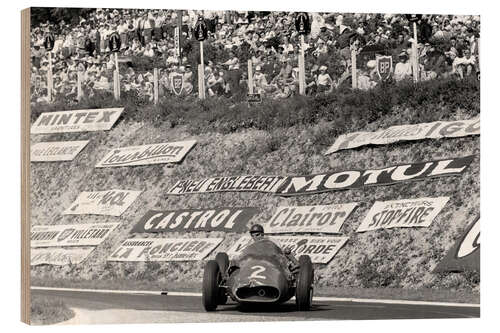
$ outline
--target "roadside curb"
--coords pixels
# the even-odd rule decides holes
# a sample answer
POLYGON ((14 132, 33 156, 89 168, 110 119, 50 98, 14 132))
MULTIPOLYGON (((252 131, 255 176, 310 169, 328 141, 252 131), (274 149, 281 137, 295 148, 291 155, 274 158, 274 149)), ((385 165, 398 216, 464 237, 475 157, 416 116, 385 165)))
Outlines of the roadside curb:
MULTIPOLYGON (((390 304, 411 305, 445 306, 448 307, 465 307, 480 308, 480 304, 470 303, 437 302, 429 301, 417 301, 401 300, 379 299, 347 298, 316 296, 315 295, 314 300, 320 302, 336 301, 341 302, 368 303, 390 304)), ((96 293, 113 294, 144 295, 156 295, 158 296, 163 295, 174 296, 197 297, 201 297, 201 293, 193 292, 162 291, 132 290, 116 290, 94 289, 61 288, 53 287, 48 287, 32 286, 31 290, 60 291, 96 293)))

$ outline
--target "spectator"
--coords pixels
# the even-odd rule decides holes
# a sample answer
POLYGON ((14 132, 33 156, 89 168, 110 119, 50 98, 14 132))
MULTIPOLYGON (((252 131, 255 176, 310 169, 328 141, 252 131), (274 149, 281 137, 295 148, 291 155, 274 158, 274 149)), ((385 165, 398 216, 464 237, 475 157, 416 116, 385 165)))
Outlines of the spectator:
POLYGON ((327 66, 323 65, 319 68, 320 73, 317 78, 317 92, 320 93, 330 93, 333 91, 334 85, 333 81, 329 74, 327 72, 327 66))
POLYGON ((399 61, 396 65, 394 69, 394 78, 396 81, 400 81, 411 78, 412 76, 412 70, 407 53, 404 51, 399 54, 399 61))
POLYGON ((464 78, 464 76, 470 76, 475 69, 476 61, 475 57, 471 55, 470 51, 469 49, 466 49, 462 50, 463 57, 456 57, 453 62, 452 67, 453 65, 453 71, 451 72, 458 74, 460 78, 464 78))
MULTIPOLYGON (((54 67, 58 66, 57 95, 71 94, 75 91, 71 86, 76 78, 77 64, 85 80, 85 90, 91 94, 109 84, 114 66, 108 45, 109 35, 117 30, 122 43, 120 55, 151 70, 158 62, 167 67, 161 76, 163 89, 170 90, 169 74, 179 71, 178 65, 180 61, 174 51, 173 31, 177 23, 176 10, 159 10, 98 9, 86 13, 70 24, 62 21, 55 23, 40 24, 31 30, 32 66, 41 70, 32 78, 33 94, 40 94, 43 90, 40 80, 45 84, 48 67, 48 54, 42 45, 48 29, 56 36, 52 57, 54 67), (81 67, 75 60, 83 62, 81 67)), ((298 88, 297 64, 300 51, 300 37, 295 30, 293 13, 275 12, 264 14, 249 12, 184 11, 182 18, 183 52, 192 64, 196 41, 190 38, 194 24, 199 15, 205 16, 211 31, 209 39, 205 44, 207 48, 206 59, 212 61, 213 76, 211 90, 218 95, 223 91, 227 96, 233 93, 246 83, 240 63, 245 65, 248 59, 252 60, 255 68, 261 68, 255 73, 256 88, 271 96, 292 96, 298 88)), ((311 13, 311 33, 305 39, 306 62, 309 69, 306 74, 306 92, 311 95, 318 91, 329 92, 334 85, 330 75, 340 77, 338 85, 347 80, 350 75, 351 47, 357 50, 358 57, 363 57, 362 62, 373 60, 379 55, 401 55, 407 48, 412 29, 403 15, 343 14, 311 13), (331 68, 329 75, 326 71, 317 72, 320 63, 331 68)), ((461 16, 427 15, 419 22, 420 60, 419 70, 422 80, 448 76, 465 77, 478 71, 480 26, 478 16, 461 16)), ((147 99, 151 96, 151 81, 142 75, 127 71, 123 78, 124 89, 137 90, 147 99)), ((406 54, 396 65, 394 76, 397 81, 412 77, 411 67, 406 54)), ((367 71, 359 67, 358 83, 360 87, 371 86, 379 80, 371 66, 367 71)), ((185 84, 192 91, 192 75, 190 69, 182 73, 185 84)))

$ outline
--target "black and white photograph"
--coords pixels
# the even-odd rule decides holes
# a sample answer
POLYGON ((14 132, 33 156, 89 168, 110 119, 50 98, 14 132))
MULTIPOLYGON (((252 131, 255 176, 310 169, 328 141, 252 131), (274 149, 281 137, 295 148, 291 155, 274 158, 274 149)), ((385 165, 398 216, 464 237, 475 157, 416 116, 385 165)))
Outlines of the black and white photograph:
POLYGON ((57 325, 371 320, 480 318, 480 160, 481 16, 477 14, 449 14, 385 12, 214 10, 201 7, 192 9, 32 7, 22 11, 22 229, 22 322, 33 325, 57 325))

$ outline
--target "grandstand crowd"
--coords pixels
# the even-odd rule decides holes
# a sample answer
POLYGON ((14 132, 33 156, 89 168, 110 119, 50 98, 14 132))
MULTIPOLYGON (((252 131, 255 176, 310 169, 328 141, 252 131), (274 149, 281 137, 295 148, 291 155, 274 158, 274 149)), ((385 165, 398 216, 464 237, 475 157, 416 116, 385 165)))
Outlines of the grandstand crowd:
MULTIPOLYGON (((199 43, 193 36, 193 29, 199 16, 205 17, 209 33, 204 45, 205 55, 205 85, 207 98, 225 96, 230 98, 236 94, 248 91, 247 62, 252 60, 254 91, 268 98, 286 98, 299 92, 298 60, 300 52, 300 38, 294 23, 295 14, 286 12, 182 11, 182 18, 178 18, 176 10, 106 9, 87 10, 67 22, 49 20, 31 28, 31 95, 33 103, 47 99, 47 74, 49 58, 44 46, 44 38, 49 32, 54 35, 55 41, 51 56, 53 73, 53 93, 55 97, 76 97, 77 73, 80 72, 84 95, 91 96, 98 90, 112 90, 115 62, 109 47, 109 36, 116 31, 120 37, 120 91, 134 91, 146 99, 153 100, 153 68, 159 68, 159 96, 173 95, 172 76, 181 74, 183 83, 182 98, 197 97, 197 63, 199 59, 199 43), (181 21, 182 47, 181 57, 176 56, 174 30, 181 21)), ((351 82, 351 49, 357 50, 356 64, 358 88, 366 90, 376 86, 381 80, 377 74, 375 59, 379 56, 392 56, 394 66, 391 81, 412 80, 413 70, 411 65, 413 29, 403 14, 361 14, 309 13, 312 31, 304 37, 306 95, 324 94, 351 82)), ((479 39, 480 23, 479 16, 453 15, 425 15, 417 22, 419 74, 421 80, 453 76, 459 79, 479 75, 479 39)))

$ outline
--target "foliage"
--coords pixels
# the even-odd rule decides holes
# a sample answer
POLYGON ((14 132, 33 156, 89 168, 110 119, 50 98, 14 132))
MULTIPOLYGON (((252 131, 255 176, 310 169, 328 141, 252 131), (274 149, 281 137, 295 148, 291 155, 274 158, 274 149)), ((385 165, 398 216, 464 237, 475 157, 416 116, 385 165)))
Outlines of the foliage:
MULTIPOLYGON (((33 163, 31 167, 32 190, 31 194, 32 220, 42 224, 88 223, 86 216, 66 216, 59 214, 83 191, 117 188, 144 191, 141 195, 120 218, 122 222, 119 230, 98 246, 84 263, 69 268, 41 265, 32 268, 32 277, 50 282, 75 279, 102 279, 116 284, 127 279, 148 284, 165 281, 165 285, 182 281, 201 283, 203 262, 120 263, 106 261, 110 252, 128 237, 138 218, 151 209, 170 209, 209 208, 215 203, 221 207, 261 206, 261 212, 254 217, 254 222, 266 223, 277 206, 288 205, 301 206, 355 202, 359 205, 342 227, 342 234, 350 239, 327 265, 316 265, 315 276, 320 287, 337 286, 344 288, 423 288, 479 292, 479 274, 460 274, 435 275, 432 271, 471 218, 479 213, 479 158, 475 160, 463 175, 456 177, 444 177, 387 186, 375 186, 287 198, 262 193, 236 192, 176 196, 168 195, 168 190, 179 180, 232 175, 305 175, 339 170, 375 168, 417 161, 426 161, 479 153, 479 136, 407 142, 345 150, 325 157, 324 150, 340 134, 358 131, 371 131, 399 124, 409 124, 440 120, 468 119, 479 114, 479 85, 473 81, 438 80, 433 82, 392 84, 368 92, 339 90, 332 94, 315 97, 296 97, 282 101, 264 100, 262 104, 249 108, 246 103, 236 103, 229 99, 210 99, 205 100, 164 98, 157 107, 132 93, 122 94, 123 115, 110 131, 35 135, 30 138, 33 142, 48 141, 90 140, 89 144, 73 161, 57 163, 33 163), (396 228, 385 231, 357 233, 357 228, 374 202, 430 196, 450 196, 448 203, 428 228, 396 228), (174 165, 154 165, 118 168, 94 168, 111 148, 160 142, 169 142, 196 138, 197 144, 182 163, 174 165)), ((72 106, 59 99, 54 105, 34 105, 32 121, 42 112, 48 111, 118 106, 110 95, 100 94, 72 106)), ((215 252, 228 250, 240 234, 212 232, 209 237, 223 237, 224 241, 215 252)), ((148 237, 187 237, 182 233, 165 233, 148 237)), ((96 223, 110 221, 108 216, 93 216, 96 223)), ((188 237, 208 237, 206 232, 192 232, 188 237)))
POLYGON ((56 298, 52 298, 44 296, 31 296, 31 320, 33 324, 52 324, 68 320, 74 316, 74 312, 70 309, 67 306, 62 300, 56 298))
POLYGON ((403 109, 410 108, 419 115, 420 121, 448 120, 453 113, 449 111, 464 110, 465 116, 472 117, 478 114, 480 109, 479 83, 473 79, 466 80, 442 79, 414 84, 410 82, 383 85, 368 91, 337 90, 329 94, 312 97, 296 96, 283 100, 264 99, 262 104, 249 106, 244 102, 236 103, 228 98, 209 98, 201 102, 194 95, 184 99, 171 96, 161 98, 159 104, 155 105, 148 101, 140 98, 133 92, 123 92, 121 102, 115 102, 111 93, 98 93, 92 98, 87 98, 68 107, 67 99, 61 98, 51 105, 37 104, 32 107, 32 121, 36 120, 39 114, 44 112, 68 109, 80 109, 125 106, 124 118, 132 121, 147 122, 154 124, 166 122, 173 126, 187 125, 193 134, 216 132, 225 134, 251 128, 261 130, 269 130, 277 128, 286 128, 298 125, 316 124, 322 121, 334 121, 336 125, 329 134, 334 136, 353 126, 362 127, 388 114, 396 107, 403 109))

